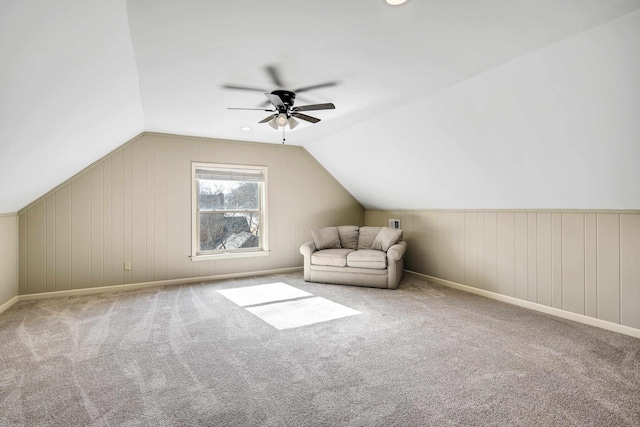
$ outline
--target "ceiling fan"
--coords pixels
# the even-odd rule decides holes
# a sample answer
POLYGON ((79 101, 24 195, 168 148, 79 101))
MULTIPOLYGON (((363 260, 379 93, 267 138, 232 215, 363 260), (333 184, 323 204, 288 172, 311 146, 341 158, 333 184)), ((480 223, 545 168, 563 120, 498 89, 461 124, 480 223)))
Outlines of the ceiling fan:
MULTIPOLYGON (((272 113, 258 123, 268 123, 272 128, 277 129, 289 125, 289 129, 294 129, 299 123, 293 117, 312 123, 317 123, 321 119, 301 113, 304 111, 335 109, 335 105, 331 103, 315 104, 299 106, 294 106, 297 93, 325 87, 333 86, 337 84, 336 82, 329 82, 300 88, 293 91, 278 89, 270 92, 264 89, 231 85, 224 85, 223 88, 232 89, 258 91, 263 92, 268 100, 264 105, 265 107, 271 104, 272 108, 237 108, 231 107, 227 109, 236 110, 249 110, 266 111, 272 113)), ((276 67, 267 65, 266 70, 275 86, 280 88, 284 86, 280 77, 280 74, 276 67)))

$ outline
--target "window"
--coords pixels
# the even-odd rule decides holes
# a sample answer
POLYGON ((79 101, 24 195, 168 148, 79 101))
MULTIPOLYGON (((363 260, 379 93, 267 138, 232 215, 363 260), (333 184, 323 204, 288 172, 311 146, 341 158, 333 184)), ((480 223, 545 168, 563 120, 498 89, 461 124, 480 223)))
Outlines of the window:
POLYGON ((193 201, 193 242, 192 257, 203 259, 209 256, 232 255, 251 255, 266 254, 268 250, 266 234, 266 197, 267 167, 257 166, 225 165, 200 163, 192 163, 193 201))

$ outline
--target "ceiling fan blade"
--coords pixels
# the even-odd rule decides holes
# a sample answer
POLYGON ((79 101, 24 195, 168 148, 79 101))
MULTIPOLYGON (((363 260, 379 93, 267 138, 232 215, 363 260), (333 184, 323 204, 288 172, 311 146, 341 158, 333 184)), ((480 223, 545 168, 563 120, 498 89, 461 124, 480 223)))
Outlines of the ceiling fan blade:
POLYGON ((279 96, 269 93, 265 93, 265 95, 273 105, 277 108, 284 108, 285 106, 282 100, 279 96))
POLYGON ((229 85, 223 85, 223 88, 230 89, 240 90, 255 91, 265 92, 267 90, 263 89, 255 88, 241 86, 229 85))
POLYGON ((261 111, 274 112, 276 111, 271 109, 257 108, 249 108, 229 107, 226 109, 233 110, 250 110, 261 111))
POLYGON ((280 77, 280 74, 276 66, 266 66, 265 69, 269 75, 274 84, 279 88, 285 87, 280 77))
POLYGON ((292 111, 305 111, 318 110, 335 109, 335 105, 332 103, 324 103, 322 104, 317 104, 307 105, 296 107, 294 107, 292 111))
POLYGON ((294 92, 302 92, 315 89, 334 86, 338 84, 338 82, 328 82, 326 83, 325 83, 314 85, 304 87, 294 90, 294 92))
POLYGON ((264 123, 268 122, 276 117, 276 115, 270 115, 268 116, 262 120, 257 123, 264 123))
POLYGON ((312 123, 316 123, 320 121, 320 119, 310 116, 300 113, 294 112, 291 115, 302 120, 304 120, 312 123))

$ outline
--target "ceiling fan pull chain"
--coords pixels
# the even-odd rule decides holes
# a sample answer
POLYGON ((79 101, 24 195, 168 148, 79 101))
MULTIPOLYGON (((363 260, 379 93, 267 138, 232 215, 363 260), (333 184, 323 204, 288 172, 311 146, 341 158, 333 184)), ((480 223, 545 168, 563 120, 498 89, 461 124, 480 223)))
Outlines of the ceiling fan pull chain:
POLYGON ((283 137, 282 144, 285 144, 285 128, 283 125, 282 129, 283 133, 283 137))

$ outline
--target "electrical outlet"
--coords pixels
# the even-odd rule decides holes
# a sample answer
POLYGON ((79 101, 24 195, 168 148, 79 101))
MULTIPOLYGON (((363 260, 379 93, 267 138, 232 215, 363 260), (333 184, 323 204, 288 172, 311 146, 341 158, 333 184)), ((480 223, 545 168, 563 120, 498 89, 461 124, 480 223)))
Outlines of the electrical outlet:
POLYGON ((124 271, 131 271, 131 262, 124 262, 124 271))
POLYGON ((398 229, 400 228, 400 220, 398 219, 389 219, 389 228, 393 228, 398 229))

